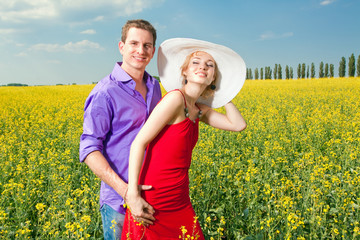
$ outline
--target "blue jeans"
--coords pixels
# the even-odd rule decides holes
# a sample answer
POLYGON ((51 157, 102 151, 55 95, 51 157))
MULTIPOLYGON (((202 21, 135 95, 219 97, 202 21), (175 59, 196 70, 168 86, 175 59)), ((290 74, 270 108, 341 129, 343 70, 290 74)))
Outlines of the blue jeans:
POLYGON ((103 205, 100 209, 101 214, 102 218, 103 228, 104 240, 115 240, 121 239, 121 236, 125 215, 119 213, 106 204, 103 204, 103 205))

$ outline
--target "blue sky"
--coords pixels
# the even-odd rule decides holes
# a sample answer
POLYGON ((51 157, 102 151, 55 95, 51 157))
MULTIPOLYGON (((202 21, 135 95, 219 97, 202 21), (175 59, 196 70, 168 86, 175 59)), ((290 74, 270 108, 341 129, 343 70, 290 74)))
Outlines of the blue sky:
MULTIPOLYGON (((169 38, 178 37, 196 38, 228 46, 240 54, 248 67, 253 69, 280 64, 284 70, 286 65, 293 67, 295 73, 299 62, 309 65, 314 61, 317 71, 321 61, 335 65, 335 76, 341 57, 349 58, 353 52, 357 60, 360 53, 360 19, 359 14, 360 0, 227 0, 222 1, 216 0, 201 1, 189 0, 41 0, 0 0, 0 85, 11 83, 21 83, 31 85, 80 84, 89 84, 100 80, 111 72, 116 61, 121 61, 121 56, 118 50, 118 42, 121 36, 121 28, 128 19, 142 18, 151 22, 157 30, 158 38, 156 45, 169 38)), ((146 70, 157 77, 156 55, 146 70)))

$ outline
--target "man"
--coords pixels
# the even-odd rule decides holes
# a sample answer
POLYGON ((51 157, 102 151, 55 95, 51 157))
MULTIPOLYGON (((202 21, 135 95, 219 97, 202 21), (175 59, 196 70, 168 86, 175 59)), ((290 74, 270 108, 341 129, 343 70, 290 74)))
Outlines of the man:
MULTIPOLYGON (((105 239, 120 239, 125 212, 123 205, 126 197, 128 176, 128 162, 131 143, 155 106, 161 98, 161 91, 158 81, 144 70, 154 55, 155 51, 156 31, 150 23, 144 20, 130 20, 122 27, 122 37, 119 43, 119 50, 123 57, 123 62, 116 63, 112 73, 100 81, 94 88, 85 102, 84 114, 83 133, 80 138, 80 161, 85 162, 92 171, 101 179, 100 200, 100 209, 102 217, 104 234, 105 239)), ((148 204, 141 219, 145 224, 152 224, 154 220, 152 207, 148 204)), ((152 186, 139 186, 143 190, 148 190, 152 186)))

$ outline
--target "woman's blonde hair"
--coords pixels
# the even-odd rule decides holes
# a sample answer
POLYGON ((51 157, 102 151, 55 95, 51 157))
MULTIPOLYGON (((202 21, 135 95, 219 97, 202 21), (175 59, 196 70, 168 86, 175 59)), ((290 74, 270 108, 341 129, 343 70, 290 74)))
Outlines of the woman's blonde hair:
MULTIPOLYGON (((206 98, 210 97, 214 95, 214 90, 212 89, 211 88, 212 85, 216 85, 218 74, 218 68, 216 62, 214 62, 215 66, 214 77, 214 79, 209 86, 207 86, 201 95, 201 97, 206 98)), ((186 77, 184 74, 184 73, 188 68, 191 58, 201 52, 204 53, 206 51, 197 51, 193 52, 186 57, 184 62, 182 66, 180 67, 181 73, 183 79, 182 81, 182 85, 186 84, 185 83, 186 77)), ((211 56, 210 53, 209 55, 211 56)))

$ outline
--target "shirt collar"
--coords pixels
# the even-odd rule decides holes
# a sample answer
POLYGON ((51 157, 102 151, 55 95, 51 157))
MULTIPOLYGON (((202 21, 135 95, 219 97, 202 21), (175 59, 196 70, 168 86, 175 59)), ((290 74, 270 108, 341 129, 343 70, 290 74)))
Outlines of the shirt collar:
MULTIPOLYGON (((112 73, 113 79, 116 81, 120 81, 126 84, 127 83, 130 81, 134 81, 133 80, 129 74, 123 69, 121 68, 122 62, 117 62, 115 65, 115 66, 112 73)), ((154 84, 154 79, 155 78, 151 77, 145 70, 143 78, 147 84, 148 83, 154 84)))

